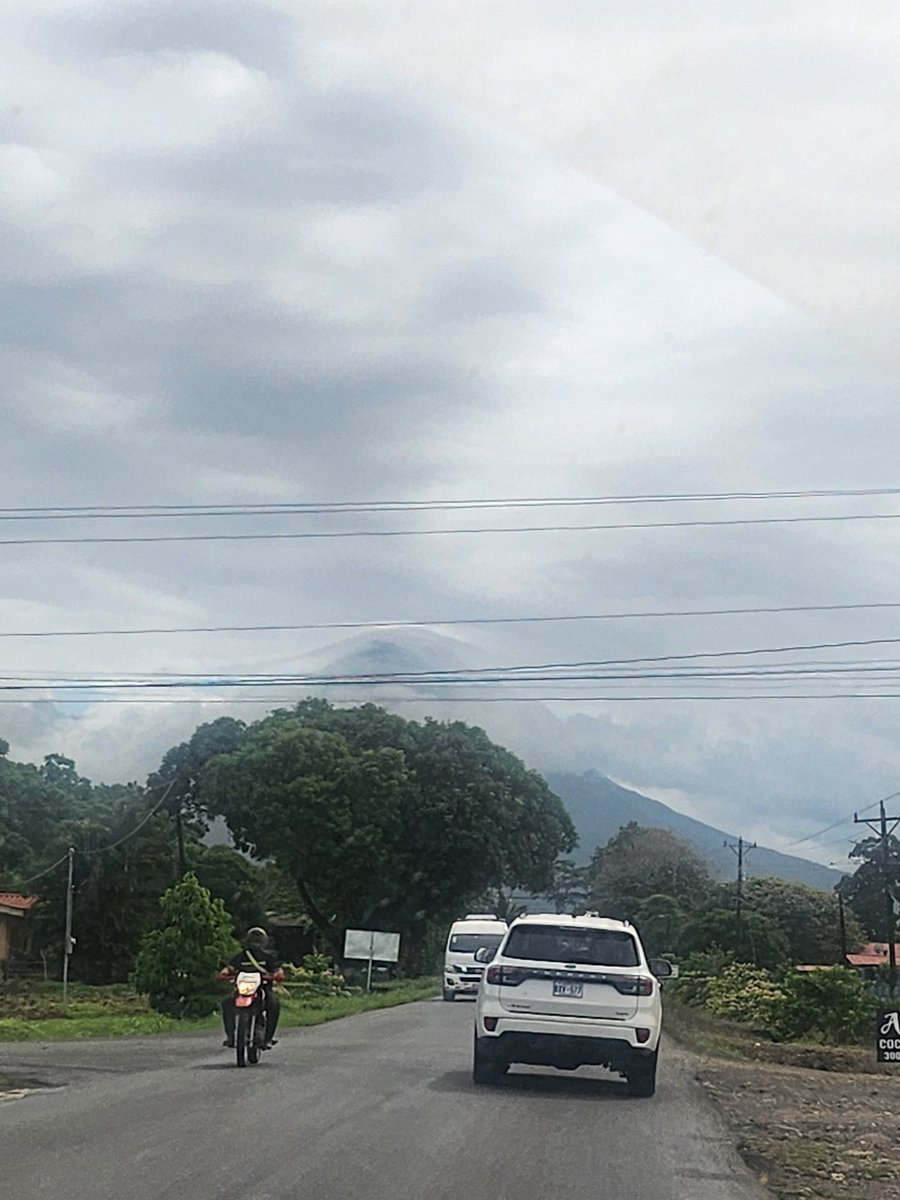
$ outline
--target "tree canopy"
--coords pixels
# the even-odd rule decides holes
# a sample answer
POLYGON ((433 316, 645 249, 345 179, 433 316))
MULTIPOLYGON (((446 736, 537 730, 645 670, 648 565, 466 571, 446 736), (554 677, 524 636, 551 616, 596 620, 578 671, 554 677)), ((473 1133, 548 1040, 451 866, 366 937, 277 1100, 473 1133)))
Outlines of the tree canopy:
POLYGON ((900 840, 893 834, 887 838, 887 859, 883 859, 880 838, 868 837, 857 843, 849 858, 859 861, 859 865, 853 875, 845 875, 838 886, 844 898, 871 939, 881 941, 886 939, 886 917, 885 884, 894 899, 900 899, 900 840))
POLYGON ((339 954, 343 928, 354 926, 393 929, 405 934, 413 946, 422 942, 428 920, 452 918, 460 907, 495 887, 519 887, 535 893, 551 885, 556 857, 574 847, 575 833, 567 813, 541 777, 480 730, 460 722, 407 721, 372 705, 338 710, 323 701, 306 701, 290 711, 281 710, 245 729, 235 750, 212 757, 201 772, 199 796, 207 811, 223 814, 238 844, 259 859, 274 861, 294 878, 308 912, 339 954))
POLYGON ((672 898, 679 906, 688 911, 701 902, 712 885, 710 870, 705 860, 690 844, 663 829, 646 827, 630 822, 619 830, 606 846, 597 848, 592 857, 588 874, 590 905, 605 914, 622 919, 633 920, 641 904, 652 896, 664 895, 672 898))

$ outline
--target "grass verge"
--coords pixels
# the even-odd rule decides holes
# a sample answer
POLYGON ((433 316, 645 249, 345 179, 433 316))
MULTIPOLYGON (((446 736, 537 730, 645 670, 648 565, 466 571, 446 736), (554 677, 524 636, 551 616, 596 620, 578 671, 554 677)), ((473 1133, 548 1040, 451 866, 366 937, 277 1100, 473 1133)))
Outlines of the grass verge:
POLYGON ((875 1062, 874 1046, 845 1045, 833 1046, 800 1042, 774 1042, 765 1033, 682 1004, 670 998, 665 999, 664 1029, 677 1043, 694 1052, 726 1059, 769 1063, 834 1072, 846 1072, 894 1076, 897 1068, 875 1062))
MULTIPOLYGON (((217 1028, 221 1018, 216 1014, 200 1019, 179 1021, 151 1011, 144 998, 136 996, 125 988, 89 988, 81 986, 71 988, 69 1006, 64 1010, 58 985, 41 985, 20 999, 20 1015, 0 1018, 0 1042, 51 1041, 182 1033, 217 1028)), ((438 983, 433 978, 400 982, 382 990, 345 996, 282 997, 281 1027, 285 1028, 311 1026, 372 1010, 391 1007, 424 999, 438 994, 438 983)), ((5 988, 1 1002, 14 995, 5 988)))

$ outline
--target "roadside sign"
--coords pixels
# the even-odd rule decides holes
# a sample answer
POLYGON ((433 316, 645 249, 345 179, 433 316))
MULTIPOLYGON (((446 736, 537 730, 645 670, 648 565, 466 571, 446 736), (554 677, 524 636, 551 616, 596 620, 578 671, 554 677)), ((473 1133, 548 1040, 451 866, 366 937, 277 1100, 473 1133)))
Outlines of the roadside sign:
POLYGON ((348 959, 360 959, 367 960, 371 957, 376 962, 397 962, 399 958, 400 935, 396 933, 347 929, 345 936, 344 957, 348 959))
POLYGON ((876 1031, 876 1055, 878 1063, 900 1063, 900 1009, 884 1009, 879 1015, 876 1031))
POLYGON ((400 935, 396 933, 366 930, 356 930, 348 929, 345 934, 344 957, 348 959, 364 960, 368 962, 367 981, 367 990, 371 990, 373 962, 397 962, 399 958, 400 935))

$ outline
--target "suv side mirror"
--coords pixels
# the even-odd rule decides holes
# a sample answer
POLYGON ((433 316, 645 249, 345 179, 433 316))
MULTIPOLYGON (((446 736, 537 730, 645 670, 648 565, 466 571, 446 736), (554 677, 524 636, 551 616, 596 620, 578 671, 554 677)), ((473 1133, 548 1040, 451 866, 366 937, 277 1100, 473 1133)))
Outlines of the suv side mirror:
POLYGON ((496 952, 488 947, 481 947, 476 951, 474 956, 475 962, 485 964, 491 962, 496 952))
POLYGON ((652 974, 659 979, 674 978, 678 978, 678 967, 664 959, 651 959, 648 964, 652 974))

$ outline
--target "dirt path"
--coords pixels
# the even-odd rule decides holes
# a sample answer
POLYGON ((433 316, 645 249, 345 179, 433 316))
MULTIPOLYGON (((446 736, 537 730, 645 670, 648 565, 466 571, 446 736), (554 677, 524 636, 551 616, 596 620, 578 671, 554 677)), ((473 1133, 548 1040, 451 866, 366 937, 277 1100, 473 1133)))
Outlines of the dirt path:
POLYGON ((741 1063, 700 1056, 696 1075, 721 1107, 736 1136, 743 1157, 776 1194, 781 1198, 812 1197, 823 1200, 900 1200, 900 1077, 864 1074, 843 1074, 763 1063, 741 1063))

